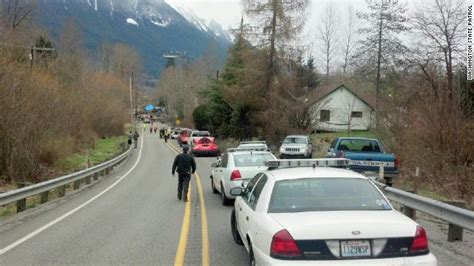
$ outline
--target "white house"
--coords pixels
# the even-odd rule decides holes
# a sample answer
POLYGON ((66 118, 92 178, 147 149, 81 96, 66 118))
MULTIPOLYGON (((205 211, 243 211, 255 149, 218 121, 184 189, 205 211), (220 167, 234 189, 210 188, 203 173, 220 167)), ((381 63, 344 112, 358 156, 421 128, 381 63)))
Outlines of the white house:
POLYGON ((318 131, 337 131, 360 130, 367 130, 375 126, 375 110, 367 101, 355 93, 345 85, 340 85, 338 86, 326 86, 315 88, 311 98, 314 102, 310 108, 310 112, 313 128, 318 131))

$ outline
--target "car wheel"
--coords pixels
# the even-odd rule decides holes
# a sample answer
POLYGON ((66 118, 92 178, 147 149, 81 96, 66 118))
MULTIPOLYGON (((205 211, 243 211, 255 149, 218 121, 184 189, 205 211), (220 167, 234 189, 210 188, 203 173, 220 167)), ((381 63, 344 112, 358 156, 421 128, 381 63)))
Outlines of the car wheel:
POLYGON ((228 198, 225 194, 225 190, 223 185, 221 182, 221 194, 222 204, 225 206, 230 205, 231 201, 232 200, 228 198))
POLYGON ((216 189, 213 181, 213 177, 211 175, 211 186, 213 194, 218 194, 218 190, 216 189))
POLYGON ((237 225, 235 213, 235 209, 233 209, 231 216, 231 229, 233 238, 236 244, 243 245, 243 242, 237 228, 237 225))
POLYGON ((252 244, 249 240, 249 265, 251 266, 255 266, 256 264, 256 263, 252 247, 252 244))

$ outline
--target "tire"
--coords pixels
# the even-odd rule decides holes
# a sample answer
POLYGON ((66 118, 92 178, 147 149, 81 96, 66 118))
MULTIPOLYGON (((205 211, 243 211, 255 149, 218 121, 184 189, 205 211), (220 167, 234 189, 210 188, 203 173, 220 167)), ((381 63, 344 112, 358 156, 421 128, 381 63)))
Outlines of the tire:
POLYGON ((215 188, 213 180, 213 178, 211 175, 211 187, 213 194, 218 194, 218 190, 215 188))
POLYGON ((231 214, 231 225, 232 235, 235 243, 239 245, 243 245, 243 242, 237 228, 237 225, 235 213, 235 209, 234 208, 231 214))
POLYGON ((225 194, 225 190, 223 185, 221 182, 221 195, 222 205, 227 206, 231 204, 231 199, 228 198, 225 194))
POLYGON ((252 247, 252 244, 249 240, 248 246, 249 244, 249 266, 255 266, 256 264, 256 263, 252 247))

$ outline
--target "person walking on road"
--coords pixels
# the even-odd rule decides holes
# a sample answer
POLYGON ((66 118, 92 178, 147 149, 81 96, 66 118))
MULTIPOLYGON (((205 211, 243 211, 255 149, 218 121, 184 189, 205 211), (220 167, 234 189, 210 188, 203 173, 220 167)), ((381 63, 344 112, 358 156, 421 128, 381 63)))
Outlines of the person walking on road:
POLYGON ((129 148, 132 144, 133 140, 133 135, 131 130, 128 135, 128 142, 129 148))
POLYGON ((139 135, 136 130, 133 135, 134 143, 134 148, 137 148, 138 139, 139 135))
POLYGON ((175 172, 178 171, 178 192, 177 196, 178 200, 182 200, 187 203, 188 200, 188 193, 189 183, 191 178, 191 174, 194 174, 196 170, 196 164, 193 156, 188 153, 189 148, 187 145, 183 145, 183 152, 175 157, 172 168, 172 175, 174 176, 175 172))

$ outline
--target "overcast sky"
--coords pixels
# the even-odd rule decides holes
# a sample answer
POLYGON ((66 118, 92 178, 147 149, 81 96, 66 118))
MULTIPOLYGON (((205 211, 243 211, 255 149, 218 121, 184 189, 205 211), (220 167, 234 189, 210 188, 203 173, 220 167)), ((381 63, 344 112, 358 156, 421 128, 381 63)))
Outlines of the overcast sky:
MULTIPOLYGON (((320 22, 323 10, 328 3, 333 3, 337 11, 339 33, 342 34, 346 28, 347 21, 346 16, 348 7, 352 6, 355 11, 362 10, 366 10, 366 4, 365 0, 310 0, 311 3, 308 9, 308 15, 306 24, 306 28, 301 39, 308 48, 307 55, 310 54, 314 55, 317 64, 320 70, 324 64, 322 59, 318 37, 320 22)), ((238 27, 243 11, 242 0, 164 0, 174 6, 180 7, 191 10, 200 17, 208 20, 212 19, 219 23, 226 29, 238 27)), ((408 13, 412 12, 416 6, 423 6, 423 4, 429 2, 431 3, 435 0, 401 0, 399 1, 408 3, 408 13)), ((410 39, 412 36, 401 37, 404 39, 410 39)), ((339 64, 341 59, 336 59, 336 64, 339 64)), ((467 0, 467 2, 473 3, 474 0, 467 0)), ((336 54, 342 54, 336 50, 336 54)))

